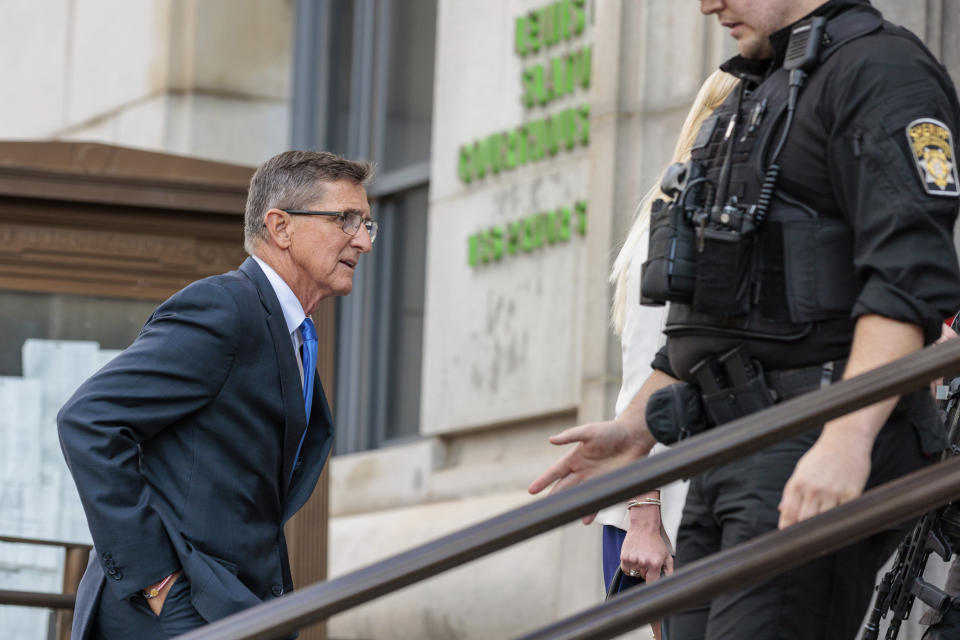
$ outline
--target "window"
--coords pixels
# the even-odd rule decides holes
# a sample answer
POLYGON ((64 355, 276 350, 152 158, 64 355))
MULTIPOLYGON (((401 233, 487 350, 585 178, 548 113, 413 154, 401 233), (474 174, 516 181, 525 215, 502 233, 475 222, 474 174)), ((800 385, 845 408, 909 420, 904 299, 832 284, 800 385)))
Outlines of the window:
POLYGON ((90 296, 0 290, 0 328, 0 334, 5 338, 0 344, 0 376, 23 376, 21 355, 24 342, 32 338, 63 340, 86 340, 98 342, 101 349, 124 349, 132 343, 158 302, 90 296))
POLYGON ((371 255, 362 261, 355 274, 353 294, 338 300, 336 388, 334 403, 336 430, 335 453, 351 453, 417 437, 419 431, 420 393, 430 145, 436 18, 435 0, 371 0, 348 2, 300 0, 297 5, 297 30, 294 56, 293 147, 318 148, 374 161, 379 175, 369 190, 374 214, 383 228, 371 255))

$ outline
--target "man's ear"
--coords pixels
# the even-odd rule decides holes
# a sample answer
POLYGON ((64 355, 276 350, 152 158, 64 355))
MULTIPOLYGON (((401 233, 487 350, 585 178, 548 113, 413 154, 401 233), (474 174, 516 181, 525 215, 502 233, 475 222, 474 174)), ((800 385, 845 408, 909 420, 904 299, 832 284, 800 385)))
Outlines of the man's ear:
POLYGON ((264 224, 271 243, 278 248, 285 249, 289 247, 291 243, 293 233, 291 216, 284 211, 273 208, 266 212, 264 219, 264 224))

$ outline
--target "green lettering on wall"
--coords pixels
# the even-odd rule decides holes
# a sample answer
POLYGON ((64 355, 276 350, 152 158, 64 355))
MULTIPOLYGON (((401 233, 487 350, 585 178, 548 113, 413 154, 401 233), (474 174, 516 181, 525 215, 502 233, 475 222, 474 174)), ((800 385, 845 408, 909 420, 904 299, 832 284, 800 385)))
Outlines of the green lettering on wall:
POLYGON ((536 106, 544 106, 556 99, 575 94, 577 88, 589 88, 591 77, 591 47, 586 47, 567 54, 556 56, 544 63, 533 64, 523 69, 521 76, 522 92, 521 101, 528 110, 536 106))
POLYGON ((545 241, 545 231, 541 223, 540 214, 535 214, 529 217, 531 225, 534 231, 534 249, 542 247, 545 241))
POLYGON ((489 232, 491 241, 493 258, 495 261, 499 261, 503 256, 504 249, 503 242, 503 237, 504 235, 502 227, 493 227, 489 232))
POLYGON ((592 46, 587 46, 576 53, 575 73, 581 87, 585 89, 589 88, 591 80, 592 60, 592 46))
POLYGON ((538 246, 542 246, 552 244, 550 240, 549 218, 547 212, 536 214, 539 243, 538 246))
POLYGON ((585 200, 579 200, 571 207, 562 206, 552 210, 531 214, 503 225, 495 225, 468 237, 468 265, 473 268, 481 265, 500 261, 509 256, 515 256, 519 253, 529 253, 543 247, 569 242, 574 231, 582 237, 587 233, 587 204, 585 200))
MULTIPOLYGON (((551 115, 537 118, 505 131, 500 131, 458 148, 457 175, 464 184, 519 167, 556 155, 561 149, 572 151, 578 142, 585 147, 589 144, 589 104, 578 108, 565 109, 551 115)), ((528 109, 548 105, 551 101, 576 94, 576 90, 589 88, 591 81, 592 46, 588 45, 575 51, 554 56, 550 59, 526 66, 521 73, 521 102, 528 109)), ((514 52, 522 58, 583 34, 587 25, 586 0, 555 0, 514 19, 514 52)))
POLYGON ((573 92, 572 54, 569 56, 564 56, 556 57, 551 60, 550 86, 551 94, 555 97, 561 97, 573 92))
POLYGON ((531 67, 523 70, 521 78, 523 89, 521 100, 525 107, 531 108, 536 101, 536 86, 535 67, 531 67))
POLYGON ((557 235, 558 237, 556 226, 557 217, 555 211, 551 211, 543 214, 545 219, 545 227, 546 231, 545 234, 547 242, 552 246, 557 240, 557 235))
POLYGON ((463 182, 469 184, 472 178, 472 174, 470 164, 470 154, 467 144, 460 147, 458 155, 458 175, 463 182))
POLYGON ((527 150, 527 156, 529 160, 534 162, 541 159, 543 156, 540 140, 540 129, 541 121, 538 120, 527 123, 524 127, 526 132, 527 150))
POLYGON ((461 147, 458 151, 458 176, 467 185, 474 179, 483 179, 488 173, 496 174, 553 156, 563 149, 572 150, 579 144, 588 147, 590 135, 590 106, 586 104, 558 112, 552 115, 530 121, 511 130, 498 132, 461 147))
POLYGON ((531 219, 529 217, 522 219, 522 226, 523 230, 521 242, 521 249, 525 252, 529 252, 533 250, 534 246, 534 229, 531 223, 531 219))
POLYGON ((515 24, 515 51, 520 57, 526 56, 527 52, 526 21, 525 17, 521 16, 516 19, 515 24))
POLYGON ((486 150, 486 138, 481 138, 476 141, 473 148, 473 156, 472 160, 478 178, 483 178, 488 172, 492 173, 489 163, 489 156, 486 150))
POLYGON ((580 35, 584 31, 586 23, 585 2, 587 0, 572 0, 573 10, 573 15, 572 19, 574 35, 580 35))
POLYGON ((502 156, 500 150, 500 134, 493 134, 486 139, 485 145, 489 162, 489 166, 494 175, 499 174, 501 167, 502 156))
POLYGON ((589 144, 590 136, 590 105, 584 105, 579 108, 578 113, 580 124, 580 142, 583 146, 587 146, 589 144))
POLYGON ((538 64, 533 68, 535 79, 534 85, 536 102, 541 106, 545 105, 550 102, 552 97, 548 91, 546 80, 546 75, 544 65, 538 64))
POLYGON ((522 232, 522 223, 518 221, 517 222, 513 222, 508 225, 507 246, 506 248, 509 255, 515 255, 520 244, 522 232))
POLYGON ((570 39, 571 35, 571 11, 570 0, 563 0, 557 4, 558 8, 558 30, 561 38, 565 40, 570 39))
POLYGON ((515 130, 502 133, 503 138, 504 158, 504 169, 511 170, 517 166, 517 151, 518 136, 515 130))
POLYGON ((514 40, 514 51, 522 57, 532 52, 537 52, 542 48, 548 48, 582 34, 586 25, 586 0, 559 0, 533 10, 515 19, 514 40))
POLYGON ((576 112, 572 109, 567 109, 560 113, 560 132, 559 139, 562 139, 565 149, 569 151, 573 149, 576 144, 577 122, 576 112))
POLYGON ((570 209, 566 207, 561 207, 558 211, 558 215, 560 223, 558 234, 558 238, 561 242, 565 242, 569 241, 571 236, 570 227, 571 216, 570 209))
POLYGON ((546 48, 556 44, 557 40, 556 30, 556 22, 552 5, 549 5, 536 11, 538 18, 543 45, 546 48))
POLYGON ((528 16, 526 21, 527 27, 527 50, 535 53, 539 51, 542 43, 541 28, 539 15, 535 12, 531 12, 528 16))
POLYGON ((468 264, 472 267, 476 267, 478 262, 478 238, 479 234, 473 234, 468 237, 468 264))
POLYGON ((551 116, 544 119, 544 146, 551 156, 556 154, 559 148, 559 118, 556 116, 551 116))
POLYGON ((528 142, 525 130, 525 127, 522 126, 513 132, 516 134, 517 160, 517 165, 522 166, 526 165, 528 161, 528 142))

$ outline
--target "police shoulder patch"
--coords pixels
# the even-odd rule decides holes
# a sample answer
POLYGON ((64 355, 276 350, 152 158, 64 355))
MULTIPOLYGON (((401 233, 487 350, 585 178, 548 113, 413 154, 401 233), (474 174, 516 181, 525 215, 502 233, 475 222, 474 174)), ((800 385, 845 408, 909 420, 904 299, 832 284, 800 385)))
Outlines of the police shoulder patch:
POLYGON ((912 121, 906 128, 907 139, 923 186, 927 194, 937 196, 960 197, 960 188, 951 132, 945 124, 935 119, 922 118, 912 121))

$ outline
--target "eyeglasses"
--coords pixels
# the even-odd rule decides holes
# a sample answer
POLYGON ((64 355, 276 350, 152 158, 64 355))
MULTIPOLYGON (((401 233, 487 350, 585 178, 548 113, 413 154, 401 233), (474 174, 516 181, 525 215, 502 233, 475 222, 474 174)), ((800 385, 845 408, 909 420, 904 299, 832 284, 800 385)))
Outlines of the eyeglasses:
POLYGON ((304 215, 338 217, 341 221, 341 227, 344 233, 351 236, 355 236, 358 232, 361 225, 365 227, 369 235, 371 243, 376 239, 379 227, 379 222, 371 219, 366 219, 359 213, 352 211, 345 212, 341 211, 321 211, 292 209, 283 211, 292 215, 304 215))

